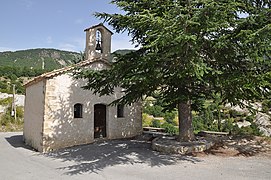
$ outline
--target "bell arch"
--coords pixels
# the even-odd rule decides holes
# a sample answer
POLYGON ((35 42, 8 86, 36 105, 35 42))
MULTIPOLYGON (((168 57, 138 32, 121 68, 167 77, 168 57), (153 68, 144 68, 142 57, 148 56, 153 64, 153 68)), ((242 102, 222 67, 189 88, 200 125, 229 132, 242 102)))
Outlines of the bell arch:
POLYGON ((102 29, 97 29, 96 32, 96 44, 95 51, 98 53, 103 53, 103 42, 102 37, 103 39, 103 34, 101 30, 102 29))

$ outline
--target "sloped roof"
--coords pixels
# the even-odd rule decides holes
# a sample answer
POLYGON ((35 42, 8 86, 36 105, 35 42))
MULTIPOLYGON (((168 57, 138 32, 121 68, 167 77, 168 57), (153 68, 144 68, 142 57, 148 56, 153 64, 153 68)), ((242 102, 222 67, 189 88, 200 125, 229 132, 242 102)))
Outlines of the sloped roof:
POLYGON ((96 62, 101 62, 106 64, 110 66, 111 66, 111 63, 105 60, 99 59, 94 59, 90 60, 86 60, 81 62, 80 63, 69 66, 62 68, 54 70, 53 71, 42 74, 36 77, 35 77, 23 85, 26 87, 30 86, 39 82, 45 79, 52 78, 56 76, 61 75, 78 67, 82 67, 90 65, 96 62))
POLYGON ((107 28, 107 27, 102 24, 104 23, 100 23, 100 24, 92 26, 84 30, 84 31, 88 31, 89 29, 93 29, 97 27, 101 26, 111 33, 112 35, 113 33, 113 32, 107 28))

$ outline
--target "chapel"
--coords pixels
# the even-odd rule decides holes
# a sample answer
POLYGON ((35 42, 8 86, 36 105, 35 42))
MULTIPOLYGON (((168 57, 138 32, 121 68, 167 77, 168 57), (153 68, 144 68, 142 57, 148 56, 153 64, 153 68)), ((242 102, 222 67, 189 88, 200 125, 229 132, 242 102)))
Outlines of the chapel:
POLYGON ((62 148, 91 143, 101 139, 116 139, 133 137, 142 134, 141 101, 128 106, 118 105, 114 106, 108 105, 114 100, 123 96, 123 89, 119 88, 115 88, 114 94, 110 96, 101 96, 93 94, 91 90, 85 90, 80 88, 86 84, 86 79, 74 79, 73 72, 78 66, 99 71, 103 69, 110 68, 112 64, 110 60, 111 48, 111 37, 113 34, 109 29, 102 24, 98 24, 89 28, 85 29, 86 37, 85 60, 77 64, 59 69, 46 73, 34 78, 25 84, 26 92, 24 112, 24 124, 23 137, 26 144, 41 152, 45 152, 54 151, 62 148))

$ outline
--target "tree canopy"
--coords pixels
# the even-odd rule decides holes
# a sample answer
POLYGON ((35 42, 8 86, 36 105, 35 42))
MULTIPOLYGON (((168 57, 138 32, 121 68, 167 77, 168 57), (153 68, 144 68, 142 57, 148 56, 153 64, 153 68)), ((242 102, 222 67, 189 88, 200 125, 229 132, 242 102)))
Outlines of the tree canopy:
POLYGON ((96 13, 96 17, 101 18, 114 28, 117 33, 126 31, 131 35, 131 40, 139 49, 124 55, 118 55, 117 61, 113 64, 111 69, 96 72, 82 70, 80 77, 88 78, 88 82, 84 88, 89 89, 101 95, 113 94, 115 87, 123 87, 125 96, 113 103, 129 104, 158 92, 160 100, 167 104, 167 108, 174 108, 179 104, 179 113, 185 112, 185 116, 178 118, 191 117, 191 108, 196 108, 201 98, 211 98, 215 94, 219 94, 223 102, 235 104, 241 104, 245 101, 258 101, 270 97, 271 81, 271 54, 271 2, 267 0, 155 0, 114 0, 110 1, 123 11, 118 14, 96 13))

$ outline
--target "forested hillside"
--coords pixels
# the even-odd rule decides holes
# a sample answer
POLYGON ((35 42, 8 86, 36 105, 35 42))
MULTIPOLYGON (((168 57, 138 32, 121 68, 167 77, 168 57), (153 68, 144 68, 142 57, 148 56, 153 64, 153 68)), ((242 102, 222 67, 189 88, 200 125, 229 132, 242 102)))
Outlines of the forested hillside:
MULTIPOLYGON (((18 94, 24 93, 23 83, 28 79, 39 75, 46 72, 73 64, 80 61, 84 59, 84 57, 82 53, 73 52, 65 51, 54 49, 30 49, 28 50, 22 50, 13 52, 9 51, 4 52, 0 52, 0 92, 12 93, 12 84, 16 85, 16 90, 18 94)), ((124 54, 129 52, 132 50, 118 50, 112 54, 109 61, 113 61, 114 53, 119 54, 124 54)))
POLYGON ((15 67, 21 67, 19 68, 26 67, 32 69, 42 69, 43 65, 45 70, 51 70, 53 69, 62 67, 71 64, 79 58, 80 58, 80 54, 75 52, 64 51, 53 49, 31 49, 27 50, 24 50, 12 52, 10 51, 4 52, 0 52, 0 67, 6 66, 15 67))
POLYGON ((22 50, 13 52, 9 51, 5 52, 0 52, 0 92, 11 93, 12 91, 12 85, 16 85, 16 92, 20 94, 24 92, 23 83, 28 79, 39 75, 45 72, 49 71, 69 65, 79 61, 82 56, 80 53, 64 51, 53 49, 30 49, 28 50, 22 50))

